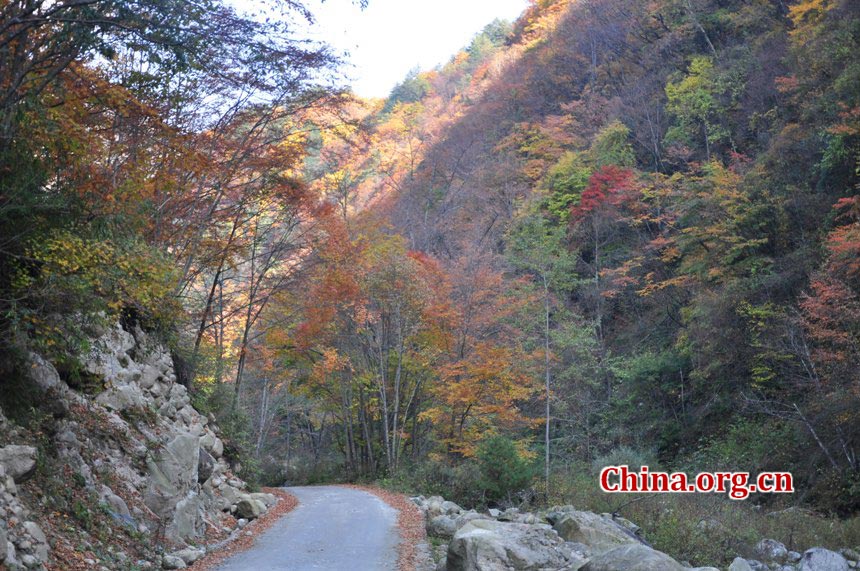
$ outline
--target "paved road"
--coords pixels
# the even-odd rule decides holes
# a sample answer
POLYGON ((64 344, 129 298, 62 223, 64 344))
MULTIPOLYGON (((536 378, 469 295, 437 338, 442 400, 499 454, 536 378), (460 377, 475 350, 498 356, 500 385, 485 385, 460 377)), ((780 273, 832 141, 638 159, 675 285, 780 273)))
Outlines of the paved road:
POLYGON ((300 501, 298 506, 264 533, 250 550, 236 554, 219 567, 217 571, 396 571, 396 549, 399 539, 396 526, 397 512, 375 496, 363 491, 332 486, 286 488, 300 501))

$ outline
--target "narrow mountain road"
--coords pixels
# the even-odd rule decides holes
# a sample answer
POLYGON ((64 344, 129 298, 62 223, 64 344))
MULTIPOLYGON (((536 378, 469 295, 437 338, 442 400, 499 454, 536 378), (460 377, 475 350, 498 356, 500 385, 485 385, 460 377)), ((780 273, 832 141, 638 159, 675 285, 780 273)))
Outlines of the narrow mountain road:
POLYGON ((218 571, 396 571, 399 536, 397 526, 397 511, 372 494, 358 490, 334 486, 286 488, 288 492, 298 499, 299 505, 259 537, 251 549, 234 555, 217 568, 218 571))

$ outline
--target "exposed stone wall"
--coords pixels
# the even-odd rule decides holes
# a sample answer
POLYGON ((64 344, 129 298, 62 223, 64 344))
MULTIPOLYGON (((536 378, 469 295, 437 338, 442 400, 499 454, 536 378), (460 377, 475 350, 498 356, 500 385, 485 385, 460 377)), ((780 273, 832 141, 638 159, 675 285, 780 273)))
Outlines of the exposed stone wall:
MULTIPOLYGON (((30 378, 56 410, 50 436, 51 455, 54 463, 102 506, 118 525, 132 529, 145 543, 166 546, 172 555, 159 556, 154 564, 178 569, 203 555, 202 543, 209 531, 229 532, 223 516, 231 513, 237 518, 251 519, 264 513, 276 500, 268 494, 248 494, 245 482, 233 474, 224 456, 224 445, 213 421, 194 410, 185 387, 177 382, 169 352, 140 329, 128 332, 117 324, 93 342, 91 352, 82 358, 84 373, 103 387, 94 397, 75 392, 62 380, 53 365, 34 353, 30 357, 30 378)), ((0 449, 0 559, 10 569, 42 569, 51 559, 48 539, 36 522, 27 520, 30 514, 16 487, 34 472, 37 448, 12 443, 0 449)), ((152 562, 139 561, 142 567, 152 566, 152 562)))

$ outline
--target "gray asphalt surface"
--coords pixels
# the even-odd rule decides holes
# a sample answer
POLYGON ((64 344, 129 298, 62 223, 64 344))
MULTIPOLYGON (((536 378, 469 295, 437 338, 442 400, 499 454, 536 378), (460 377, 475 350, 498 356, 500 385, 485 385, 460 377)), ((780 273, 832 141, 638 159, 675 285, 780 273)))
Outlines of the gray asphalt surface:
POLYGON ((285 488, 299 500, 298 506, 264 533, 250 550, 236 554, 219 567, 218 571, 397 571, 396 549, 399 539, 396 523, 397 512, 377 497, 363 491, 333 486, 285 488))

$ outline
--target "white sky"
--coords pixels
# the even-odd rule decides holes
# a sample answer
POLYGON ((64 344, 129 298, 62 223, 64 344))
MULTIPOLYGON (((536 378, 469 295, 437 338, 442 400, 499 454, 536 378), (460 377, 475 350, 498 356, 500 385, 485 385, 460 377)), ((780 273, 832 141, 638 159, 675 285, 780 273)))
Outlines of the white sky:
POLYGON ((366 97, 383 97, 416 66, 428 70, 448 61, 459 49, 467 45, 472 37, 495 18, 514 20, 529 4, 529 0, 370 0, 367 8, 363 10, 348 0, 309 0, 308 5, 317 18, 316 26, 309 32, 311 37, 328 43, 339 52, 349 51, 348 61, 354 66, 345 70, 357 94, 366 97))

